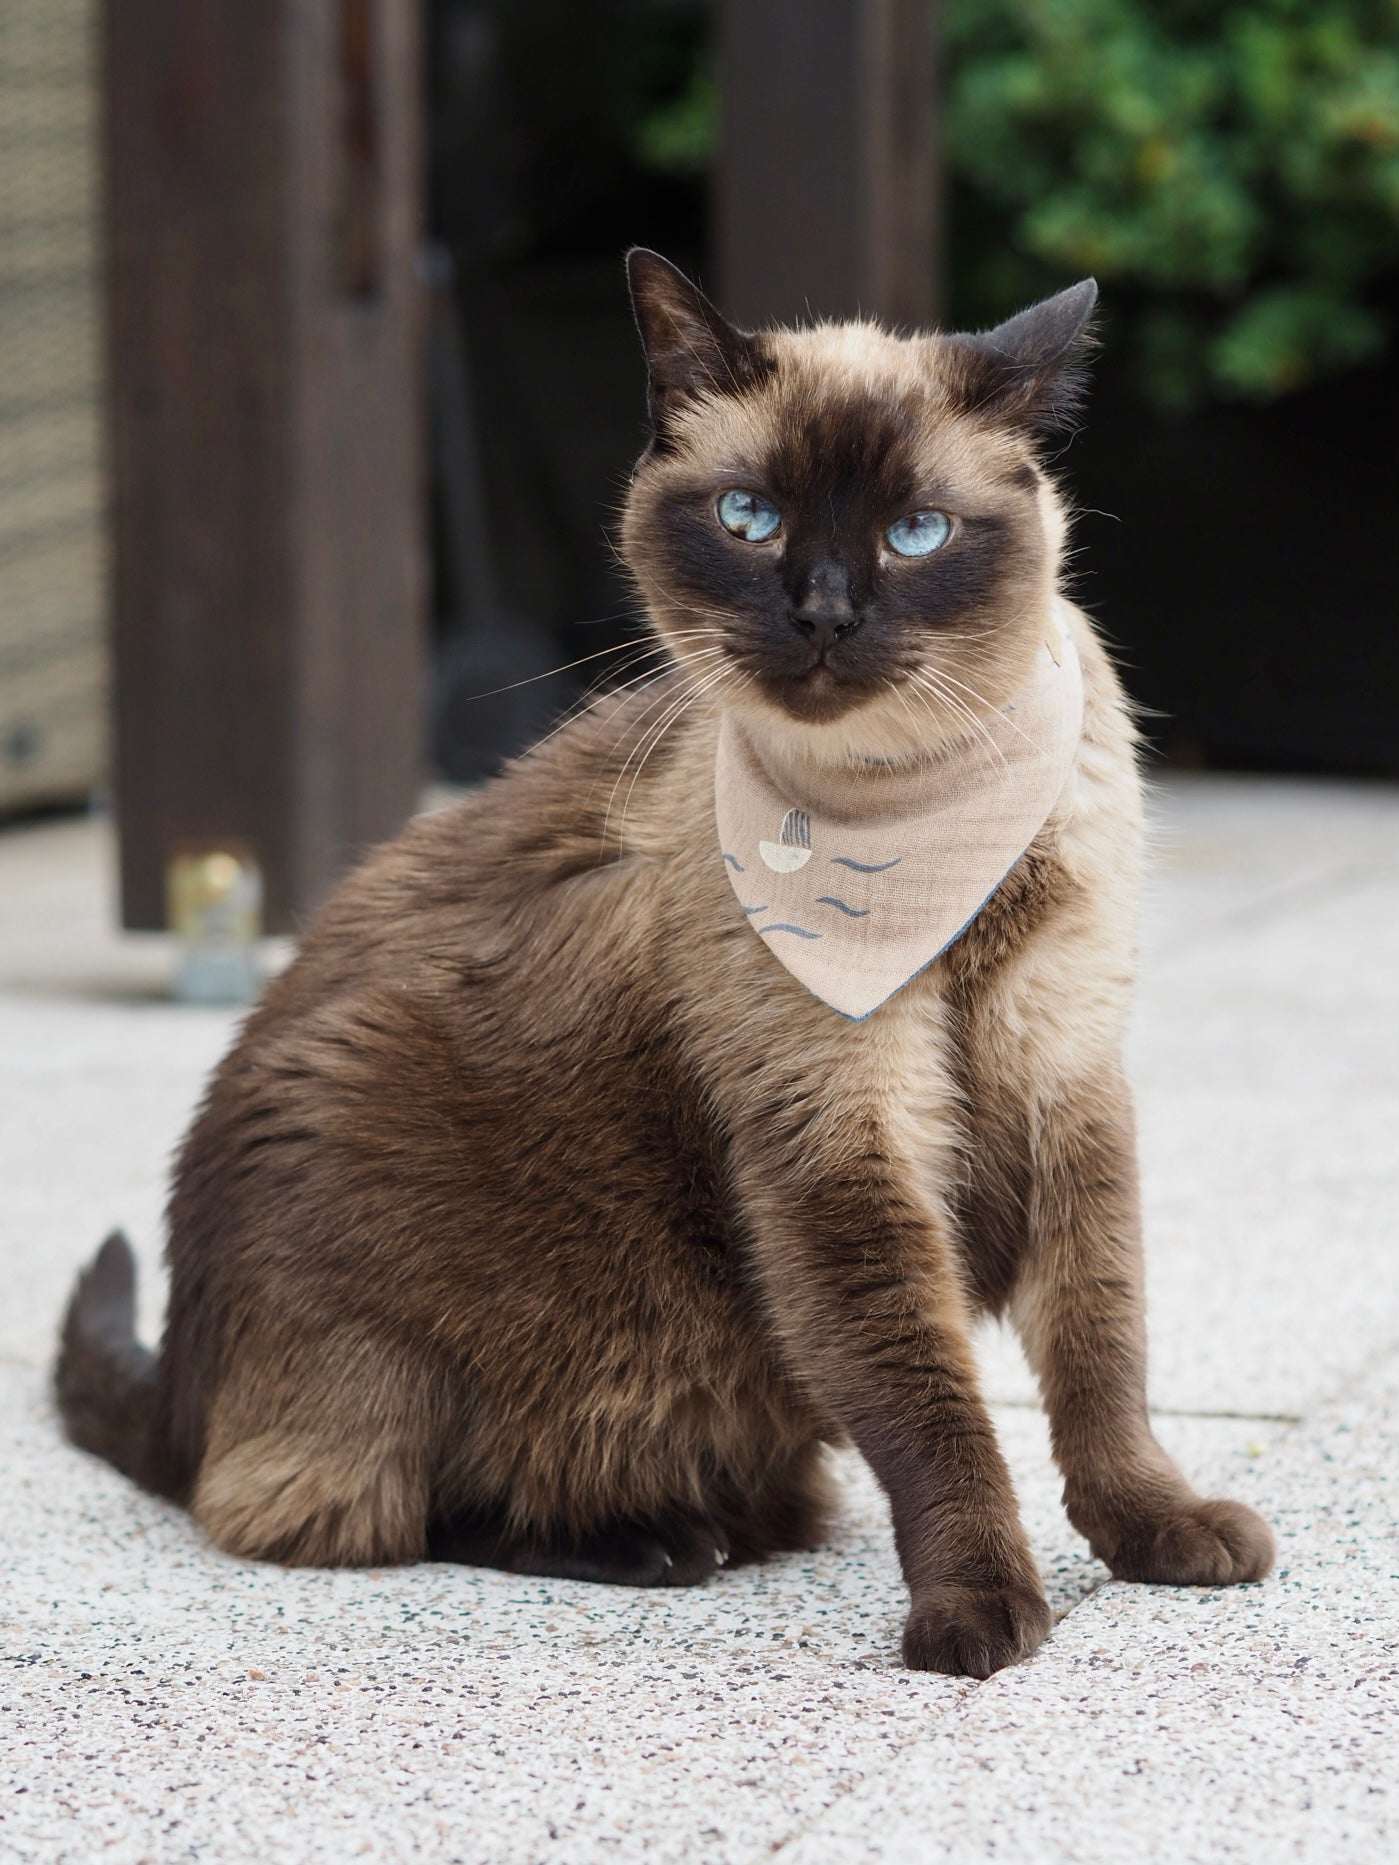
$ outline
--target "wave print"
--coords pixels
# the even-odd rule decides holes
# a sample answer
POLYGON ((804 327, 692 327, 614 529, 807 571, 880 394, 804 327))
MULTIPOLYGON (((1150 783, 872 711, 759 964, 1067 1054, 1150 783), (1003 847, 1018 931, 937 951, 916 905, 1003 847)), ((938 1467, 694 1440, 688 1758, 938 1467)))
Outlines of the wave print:
POLYGON ((881 864, 866 864, 852 858, 837 856, 831 858, 833 865, 839 865, 856 872, 869 874, 884 872, 899 864, 902 858, 897 857, 881 864))
POLYGON ((820 940, 823 935, 790 923, 783 923, 779 922, 756 929, 760 936, 764 936, 770 933, 782 932, 789 933, 808 940, 820 940))
POLYGON ((730 865, 736 872, 741 873, 746 872, 743 866, 734 855, 725 851, 723 854, 724 861, 730 865))
POLYGON ((829 896, 818 896, 816 904, 825 904, 834 907, 844 914, 850 917, 867 917, 870 910, 854 908, 837 897, 829 896))
POLYGON ((745 916, 750 916, 764 912, 769 910, 768 905, 762 905, 741 907, 745 916))

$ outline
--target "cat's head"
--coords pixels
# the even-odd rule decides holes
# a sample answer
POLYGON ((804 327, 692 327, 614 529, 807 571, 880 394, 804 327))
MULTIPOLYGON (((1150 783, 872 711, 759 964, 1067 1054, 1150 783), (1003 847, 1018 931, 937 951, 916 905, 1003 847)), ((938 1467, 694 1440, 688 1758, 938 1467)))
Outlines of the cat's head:
POLYGON ((627 270, 648 366, 652 439, 636 468, 622 520, 623 553, 661 638, 694 681, 816 755, 897 756, 974 730, 970 717, 1005 703, 1028 674, 1044 634, 1063 544, 1064 516, 1038 458, 1045 438, 1071 425, 1081 397, 1095 285, 1087 280, 982 334, 896 337, 865 321, 747 334, 730 325, 689 280, 655 253, 634 249, 627 270))

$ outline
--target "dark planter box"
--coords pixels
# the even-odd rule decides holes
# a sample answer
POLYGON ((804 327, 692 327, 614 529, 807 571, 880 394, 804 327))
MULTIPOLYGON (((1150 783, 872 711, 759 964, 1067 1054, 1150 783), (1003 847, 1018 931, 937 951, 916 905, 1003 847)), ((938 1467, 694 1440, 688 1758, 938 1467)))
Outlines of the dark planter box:
POLYGON ((1399 551, 1396 547, 1394 432, 1399 410, 1399 371, 1362 371, 1267 407, 1213 405, 1186 422, 1150 417, 1109 373, 1098 385, 1084 431, 1062 459, 1067 481, 1084 509, 1076 529, 1079 595, 1116 645, 1130 690, 1158 715, 1143 722, 1160 748, 1179 761, 1229 767, 1399 776, 1399 551))

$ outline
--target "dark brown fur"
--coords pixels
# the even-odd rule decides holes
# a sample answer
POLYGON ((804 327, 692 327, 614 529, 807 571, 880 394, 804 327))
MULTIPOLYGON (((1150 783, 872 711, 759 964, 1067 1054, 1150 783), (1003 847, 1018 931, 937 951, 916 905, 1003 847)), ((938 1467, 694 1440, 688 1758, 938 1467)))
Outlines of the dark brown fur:
MULTIPOLYGON (((474 798, 414 824, 343 883, 215 1075, 177 1164, 169 1212, 170 1312, 157 1362, 132 1343, 128 1252, 110 1243, 69 1309, 56 1383, 71 1436, 179 1501, 229 1553, 292 1563, 382 1563, 426 1556, 634 1584, 692 1584, 725 1562, 808 1545, 822 1532, 824 1443, 853 1438, 887 1490, 912 1603, 904 1649, 911 1665, 983 1675, 1033 1649, 1049 1628, 1047 1608, 977 1382, 967 1330, 976 1311, 1010 1309, 1042 1381, 1071 1517, 1119 1575, 1182 1582, 1256 1578, 1271 1558, 1267 1529, 1238 1504, 1200 1502, 1156 1446, 1147 1425, 1134 1145, 1116 1054, 1128 981, 1136 799, 1130 736, 1111 671, 1079 618, 1090 700, 1076 791, 965 936, 871 1020, 847 1025, 784 972, 743 921, 713 850, 712 775, 717 704, 736 703, 834 757, 850 742, 899 749, 890 695, 959 637, 978 693, 994 704, 1022 677, 1058 563, 1057 507, 1034 461, 1034 436, 1060 419, 1087 308, 1082 294, 1000 337, 899 345, 870 332, 867 368, 850 333, 743 337, 661 262, 640 257, 632 281, 651 358, 656 445, 640 465, 624 528, 627 553, 678 669, 596 706, 474 798), (737 470, 778 488, 791 536, 761 557, 706 529, 716 487, 737 470), (885 562, 876 539, 892 515, 935 495, 958 514, 957 550, 936 570, 885 562), (811 577, 850 606, 834 646, 791 626, 811 577)), ((965 730, 959 711, 922 705, 931 743, 965 730)))

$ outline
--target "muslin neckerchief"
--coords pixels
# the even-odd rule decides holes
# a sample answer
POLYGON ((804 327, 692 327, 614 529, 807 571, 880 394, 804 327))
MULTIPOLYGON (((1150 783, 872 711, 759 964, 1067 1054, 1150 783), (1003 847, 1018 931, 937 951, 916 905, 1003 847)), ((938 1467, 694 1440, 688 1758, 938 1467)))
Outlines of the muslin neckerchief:
POLYGON ((716 762, 716 813, 720 849, 731 883, 755 933, 798 980, 830 1007, 854 1021, 866 1018, 937 957, 967 928, 1032 842, 1063 792, 1081 735, 1083 696, 1079 657, 1056 597, 1032 674, 1009 704, 987 718, 987 737, 977 732, 935 761, 909 766, 874 763, 835 770, 780 768, 771 761, 748 726, 728 712, 721 721, 716 762))

